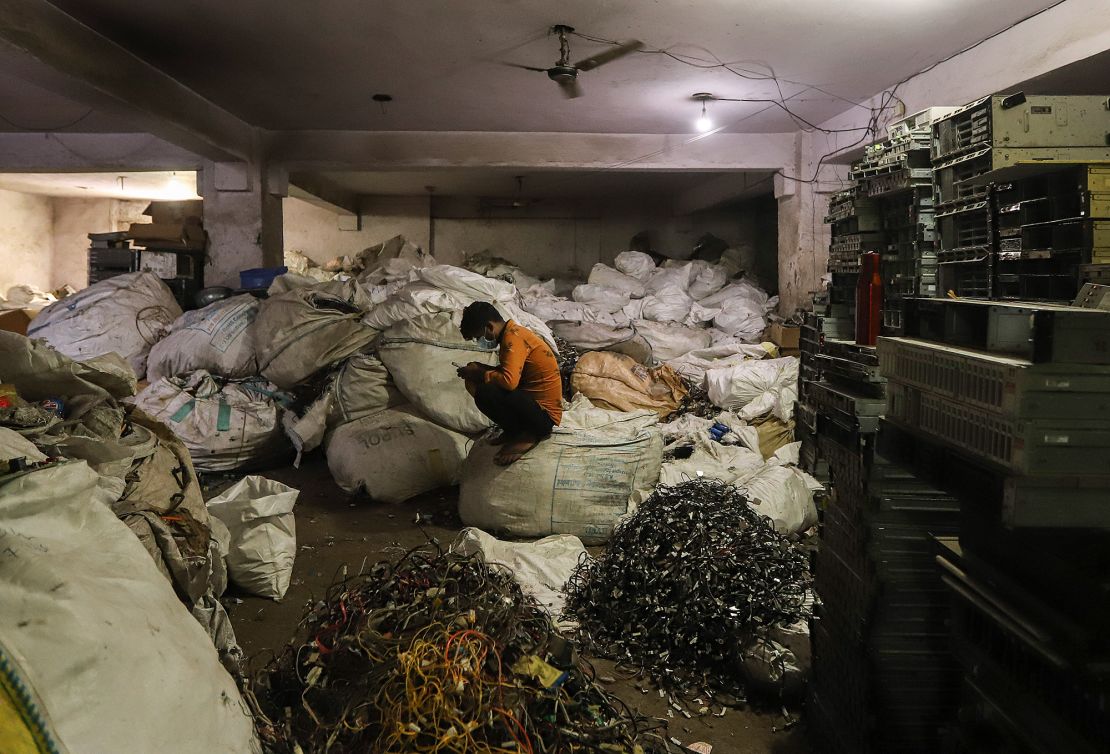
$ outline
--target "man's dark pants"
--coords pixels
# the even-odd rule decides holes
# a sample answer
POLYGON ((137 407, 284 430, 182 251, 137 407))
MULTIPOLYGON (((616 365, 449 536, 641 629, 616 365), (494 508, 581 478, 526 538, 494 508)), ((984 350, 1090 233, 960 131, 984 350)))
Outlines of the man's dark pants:
POLYGON ((549 435, 555 424, 547 413, 532 397, 520 390, 509 391, 495 385, 484 383, 477 388, 474 397, 477 408, 510 436, 520 436, 525 435, 538 439, 543 439, 549 435))

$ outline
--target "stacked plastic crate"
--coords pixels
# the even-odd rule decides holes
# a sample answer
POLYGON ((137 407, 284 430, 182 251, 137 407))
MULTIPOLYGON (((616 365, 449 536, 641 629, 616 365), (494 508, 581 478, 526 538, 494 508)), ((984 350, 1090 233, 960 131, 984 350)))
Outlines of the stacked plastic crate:
POLYGON ((937 119, 932 126, 932 152, 937 249, 940 295, 988 299, 999 297, 999 207, 1014 203, 1005 197, 1014 174, 1007 172, 1018 166, 1104 161, 1110 158, 1105 134, 1110 133, 1110 110, 1105 97, 1026 95, 1019 93, 986 97, 937 119))
POLYGON ((952 596, 955 653, 965 672, 960 751, 1106 751, 1110 728, 1106 711, 1110 696, 1110 553, 1110 312, 1040 304, 917 299, 907 305, 906 338, 879 338, 880 373, 888 380, 882 449, 962 502, 959 542, 942 553, 942 577, 952 596))

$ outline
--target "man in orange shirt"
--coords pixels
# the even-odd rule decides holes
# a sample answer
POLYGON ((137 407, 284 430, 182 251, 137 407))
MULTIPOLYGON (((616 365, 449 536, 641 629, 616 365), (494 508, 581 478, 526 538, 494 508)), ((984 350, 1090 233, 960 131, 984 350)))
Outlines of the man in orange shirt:
POLYGON ((544 340, 528 329, 511 320, 506 322, 492 303, 475 302, 465 308, 460 326, 463 337, 469 340, 480 339, 499 347, 499 365, 495 367, 474 362, 459 368, 457 374, 465 380, 478 409, 502 429, 502 436, 496 441, 503 445, 494 461, 501 465, 510 465, 550 434, 553 427, 560 423, 562 411, 562 382, 558 363, 552 350, 544 340))

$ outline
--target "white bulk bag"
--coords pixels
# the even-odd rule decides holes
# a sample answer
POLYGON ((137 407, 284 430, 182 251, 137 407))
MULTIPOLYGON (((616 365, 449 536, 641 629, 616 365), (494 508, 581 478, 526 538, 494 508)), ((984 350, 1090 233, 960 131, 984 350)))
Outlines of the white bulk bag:
POLYGON ((717 369, 709 369, 706 373, 706 386, 709 397, 713 404, 725 409, 736 410, 741 418, 749 419, 770 413, 787 422, 793 415, 793 408, 797 398, 797 383, 799 371, 799 360, 794 357, 745 362, 717 369))
POLYGON ((764 468, 765 462, 761 454, 744 447, 723 445, 710 439, 707 432, 700 432, 694 436, 694 451, 688 458, 670 461, 662 465, 659 483, 673 486, 689 480, 704 477, 718 480, 731 484, 741 477, 747 477, 764 468))
POLYGON ((701 305, 708 307, 718 307, 739 299, 749 300, 755 303, 756 307, 766 311, 771 298, 768 294, 747 280, 742 279, 737 281, 730 283, 715 293, 700 300, 701 305))
POLYGON ((383 302, 372 309, 363 319, 364 324, 374 329, 384 331, 396 323, 422 315, 443 312, 452 312, 462 309, 469 302, 459 298, 452 293, 425 282, 410 282, 395 291, 383 302))
POLYGON ((627 512, 634 492, 652 487, 659 476, 663 440, 654 413, 643 411, 628 413, 602 410, 592 406, 584 396, 577 396, 551 435, 510 466, 499 466, 492 461, 500 448, 481 442, 476 444, 467 459, 460 486, 459 514, 465 524, 485 531, 517 537, 531 537, 571 533, 587 543, 605 542, 619 518, 627 512))
POLYGON ((358 307, 339 297, 309 288, 300 288, 266 299, 262 304, 253 328, 260 374, 283 389, 295 386, 317 372, 366 348, 378 334, 376 330, 367 327, 360 322, 362 314, 358 307))
POLYGON ((651 344, 653 357, 659 361, 668 361, 679 357, 693 350, 707 348, 711 343, 711 335, 704 329, 689 327, 678 324, 653 322, 646 320, 635 320, 632 328, 651 344))
POLYGON ((591 323, 557 322, 552 325, 553 333, 579 351, 610 351, 630 356, 640 363, 645 364, 651 362, 651 347, 647 340, 630 328, 617 328, 591 323))
POLYGON ((772 344, 755 344, 728 343, 724 344, 715 344, 707 348, 691 351, 684 355, 665 362, 686 379, 703 385, 706 372, 710 369, 719 369, 734 366, 748 361, 765 359, 774 356, 776 350, 772 344))
POLYGON ((417 270, 416 274, 420 280, 437 288, 448 292, 467 303, 475 301, 500 302, 510 301, 516 296, 516 290, 513 284, 505 281, 487 277, 463 268, 450 265, 438 265, 417 270))
POLYGON ((298 454, 293 466, 299 467, 301 455, 318 447, 325 438, 326 432, 342 424, 382 410, 404 404, 406 400, 395 386, 384 364, 375 355, 358 354, 345 361, 323 392, 300 417, 290 411, 283 415, 282 422, 286 433, 298 454))
POLYGON ((257 374, 258 370, 251 326, 258 314, 260 303, 254 296, 245 294, 218 301, 202 309, 186 312, 174 322, 168 335, 151 348, 147 365, 147 380, 153 382, 161 378, 190 373, 202 369, 214 374, 234 378, 248 377, 257 374))
POLYGON ((807 474, 798 469, 773 463, 769 463, 734 483, 749 496, 752 509, 770 518, 776 531, 781 534, 790 535, 800 534, 817 523, 817 512, 807 474))
POLYGON ((723 265, 711 265, 696 273, 692 280, 687 292, 694 299, 700 301, 714 294, 723 288, 729 277, 728 271, 723 265))
POLYGON ((609 327, 628 327, 629 317, 621 312, 602 312, 584 304, 552 296, 528 297, 524 298, 523 305, 526 311, 544 322, 576 322, 597 324, 609 327))
POLYGON ((642 281, 618 271, 602 263, 598 263, 593 266, 588 278, 588 283, 616 289, 626 292, 633 298, 640 298, 644 296, 646 291, 642 281))
POLYGON ((682 323, 690 313, 694 301, 678 287, 669 287, 648 295, 642 299, 641 318, 658 322, 665 322, 682 323))
POLYGON ((553 619, 558 620, 562 613, 565 602, 564 586, 573 574, 586 551, 581 541, 576 537, 568 535, 554 535, 532 542, 509 542, 500 540, 477 528, 464 528, 451 546, 451 551, 464 555, 477 555, 483 562, 494 567, 501 566, 508 569, 525 594, 534 597, 553 619))
POLYGON ((474 361, 490 365, 498 364, 497 352, 483 349, 474 342, 463 339, 454 315, 445 313, 423 315, 394 325, 382 335, 378 350, 380 358, 391 374, 399 391, 423 414, 433 421, 454 431, 466 433, 480 431, 490 426, 490 421, 477 408, 462 379, 457 376, 455 363, 464 364, 474 361))
POLYGON ((724 304, 719 314, 714 317, 713 322, 715 328, 748 342, 758 341, 766 327, 766 321, 763 310, 754 300, 740 298, 724 304))
POLYGON ((281 483, 258 476, 247 476, 207 503, 209 513, 225 524, 230 534, 226 557, 228 577, 235 584, 251 594, 276 600, 283 598, 289 586, 297 548, 294 509, 299 491, 281 483))
POLYGON ((113 352, 128 360, 137 375, 146 375, 147 356, 152 345, 159 341, 182 312, 169 288, 154 273, 137 272, 117 276, 94 284, 43 309, 32 322, 28 330, 28 337, 44 339, 61 353, 79 361, 113 352))
POLYGON ((0 643, 18 659, 26 686, 36 692, 64 748, 70 752, 157 752, 161 754, 260 753, 251 715, 230 675, 223 668, 204 628, 189 614, 140 541, 97 496, 97 475, 82 462, 65 462, 0 478, 0 528, 4 533, 5 556, 0 558, 0 643))
POLYGON ((373 355, 357 354, 344 363, 336 375, 330 390, 334 400, 328 419, 328 427, 333 427, 385 409, 405 404, 405 398, 396 387, 388 370, 379 358, 373 355))
POLYGON ((646 282, 647 293, 657 293, 670 290, 686 293, 690 285, 692 277, 692 269, 690 263, 679 266, 659 268, 654 271, 646 282))
POLYGON ((221 382, 202 369, 188 375, 161 379, 152 383, 131 401, 147 413, 165 423, 185 445, 196 468, 201 471, 227 471, 273 459, 287 449, 281 435, 280 408, 274 397, 277 387, 264 381, 221 382))
POLYGON ((327 461, 333 477, 338 485, 347 492, 354 493, 363 490, 374 500, 389 503, 402 502, 425 492, 458 483, 462 465, 471 443, 470 438, 424 419, 409 406, 382 411, 342 425, 329 435, 327 446, 327 461))
POLYGON ((614 267, 622 273, 645 282, 649 276, 655 271, 656 265, 651 256, 643 252, 627 251, 617 255, 614 261, 614 267))
POLYGON ((630 302, 629 292, 594 284, 583 284, 575 287, 572 293, 573 300, 598 310, 612 313, 620 310, 630 302))

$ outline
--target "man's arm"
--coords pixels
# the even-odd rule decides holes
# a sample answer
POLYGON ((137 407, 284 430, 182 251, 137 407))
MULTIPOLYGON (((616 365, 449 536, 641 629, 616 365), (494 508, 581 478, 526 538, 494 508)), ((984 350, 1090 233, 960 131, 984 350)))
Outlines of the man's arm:
POLYGON ((486 383, 493 384, 509 391, 515 390, 519 384, 524 364, 528 354, 528 347, 521 339, 505 337, 501 343, 499 356, 500 362, 498 367, 488 369, 482 377, 486 383))

